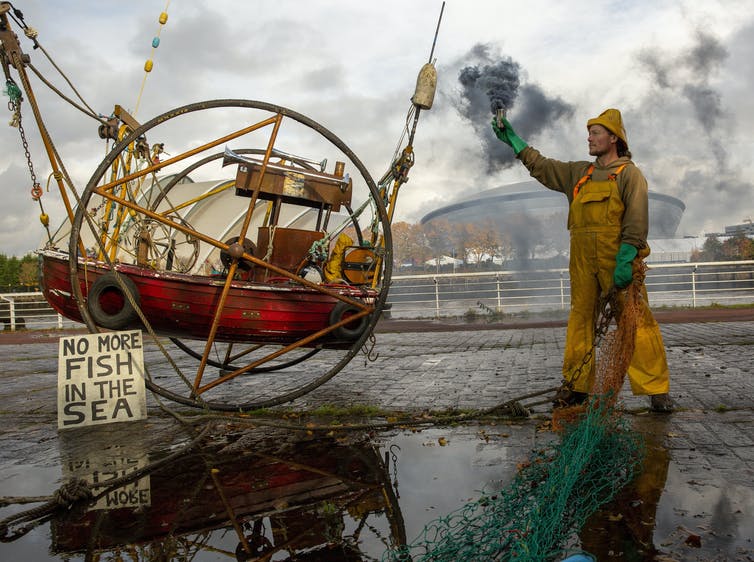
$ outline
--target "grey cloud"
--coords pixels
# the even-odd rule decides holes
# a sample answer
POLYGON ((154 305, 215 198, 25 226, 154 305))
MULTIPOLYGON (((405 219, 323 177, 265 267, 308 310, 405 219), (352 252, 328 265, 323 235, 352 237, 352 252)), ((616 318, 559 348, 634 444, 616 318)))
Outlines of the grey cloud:
POLYGON ((716 71, 729 55, 728 51, 722 44, 718 38, 702 30, 697 30, 696 35, 696 43, 684 56, 685 61, 693 72, 703 78, 709 78, 710 74, 716 71))
POLYGON ((652 180, 650 188, 679 197, 687 205, 681 227, 687 233, 696 234, 708 224, 731 224, 742 220, 740 213, 752 212, 748 206, 754 186, 743 174, 730 153, 737 138, 736 121, 732 116, 737 106, 736 95, 749 94, 750 80, 731 59, 748 58, 744 53, 754 43, 753 29, 749 27, 727 43, 707 31, 695 31, 691 45, 673 52, 660 54, 659 50, 645 50, 637 56, 641 67, 649 78, 645 95, 639 105, 626 111, 626 119, 635 159, 641 162, 645 172, 652 180))

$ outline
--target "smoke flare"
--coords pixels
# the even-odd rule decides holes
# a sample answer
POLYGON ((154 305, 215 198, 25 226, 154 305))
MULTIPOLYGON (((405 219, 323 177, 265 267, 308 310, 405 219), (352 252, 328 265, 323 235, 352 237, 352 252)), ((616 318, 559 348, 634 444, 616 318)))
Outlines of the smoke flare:
POLYGON ((471 123, 480 138, 487 166, 487 173, 493 173, 510 166, 515 162, 515 154, 506 146, 495 138, 490 127, 489 113, 495 115, 498 109, 507 110, 508 116, 517 133, 524 139, 528 140, 542 133, 557 120, 573 115, 573 106, 557 97, 549 97, 537 84, 521 83, 521 65, 508 56, 497 54, 490 44, 477 44, 462 58, 459 79, 461 86, 461 98, 457 106, 460 115, 471 123), (515 112, 509 111, 515 107, 515 112))

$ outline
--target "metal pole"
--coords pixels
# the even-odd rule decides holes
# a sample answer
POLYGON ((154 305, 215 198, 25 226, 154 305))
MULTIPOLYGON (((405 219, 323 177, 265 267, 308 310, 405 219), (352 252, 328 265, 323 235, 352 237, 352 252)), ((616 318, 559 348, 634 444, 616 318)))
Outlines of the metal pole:
POLYGON ((692 308, 696 308, 696 276, 697 266, 694 266, 694 267, 692 271, 692 308))
POLYGON ((443 1, 441 8, 440 15, 439 15, 435 34, 433 40, 431 50, 428 61, 430 63, 432 63, 433 55, 435 48, 441 22, 443 13, 444 12, 445 2, 443 1))
POLYGON ((496 273, 496 284, 497 306, 496 308, 498 313, 502 313, 502 297, 501 288, 500 275, 496 273))
POLYGON ((9 302, 9 312, 10 328, 12 332, 16 331, 15 305, 15 299, 10 297, 9 302))
POLYGON ((440 310, 439 287, 439 282, 437 278, 433 278, 435 286, 435 318, 438 319, 440 318, 440 310))

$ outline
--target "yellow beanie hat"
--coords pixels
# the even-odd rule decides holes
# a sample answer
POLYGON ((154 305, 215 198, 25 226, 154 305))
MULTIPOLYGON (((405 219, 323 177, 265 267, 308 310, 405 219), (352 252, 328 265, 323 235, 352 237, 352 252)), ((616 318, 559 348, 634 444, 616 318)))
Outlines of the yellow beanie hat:
POLYGON ((599 116, 591 119, 587 122, 587 128, 588 128, 596 124, 603 126, 623 141, 628 148, 627 134, 623 125, 620 111, 616 109, 610 108, 601 113, 599 116))

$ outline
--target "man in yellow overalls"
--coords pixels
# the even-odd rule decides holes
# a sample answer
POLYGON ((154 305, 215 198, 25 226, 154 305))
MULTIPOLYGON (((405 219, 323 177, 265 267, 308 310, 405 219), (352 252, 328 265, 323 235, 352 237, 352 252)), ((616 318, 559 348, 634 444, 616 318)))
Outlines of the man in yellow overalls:
MULTIPOLYGON (((493 119, 493 129, 500 140, 511 146, 530 174, 547 188, 564 193, 569 201, 568 227, 571 237, 570 252, 571 308, 568 323, 563 367, 564 385, 557 394, 554 405, 558 407, 582 403, 587 397, 594 379, 594 363, 592 357, 585 365, 584 361, 593 345, 599 298, 614 286, 622 290, 632 282, 633 260, 640 260, 648 255, 648 186, 643 174, 632 161, 620 112, 616 109, 609 109, 587 122, 589 154, 597 159, 592 162, 585 161, 567 162, 546 158, 519 137, 505 118, 501 129, 493 119)), ((633 394, 650 396, 650 409, 657 412, 672 412, 673 405, 669 395, 669 374, 661 332, 648 306, 644 288, 642 319, 637 328, 635 350, 628 372, 633 394)))

